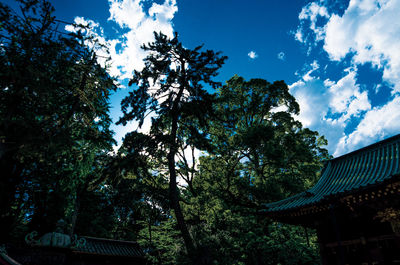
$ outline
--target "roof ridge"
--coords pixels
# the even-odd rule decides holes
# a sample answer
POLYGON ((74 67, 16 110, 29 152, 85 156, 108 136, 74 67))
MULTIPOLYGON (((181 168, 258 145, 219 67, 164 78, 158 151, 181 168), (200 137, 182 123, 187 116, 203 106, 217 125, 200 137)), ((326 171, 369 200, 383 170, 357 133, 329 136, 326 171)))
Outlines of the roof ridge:
POLYGON ((358 192, 364 189, 373 187, 379 184, 381 185, 400 176, 400 134, 394 136, 331 160, 325 165, 321 177, 313 187, 305 191, 289 197, 285 199, 264 205, 266 212, 277 212, 297 208, 304 207, 308 205, 315 204, 327 199, 332 198, 353 192, 358 192))
POLYGON ((377 142, 371 144, 355 150, 337 157, 330 159, 329 162, 339 160, 344 159, 351 156, 355 155, 357 153, 364 152, 368 149, 372 149, 376 147, 380 147, 381 145, 385 145, 390 143, 391 142, 396 140, 400 140, 400 133, 396 135, 395 135, 377 142))
POLYGON ((139 245, 139 243, 135 241, 120 240, 114 239, 103 238, 87 236, 81 236, 86 239, 91 239, 101 241, 106 241, 113 242, 126 243, 135 244, 139 245))

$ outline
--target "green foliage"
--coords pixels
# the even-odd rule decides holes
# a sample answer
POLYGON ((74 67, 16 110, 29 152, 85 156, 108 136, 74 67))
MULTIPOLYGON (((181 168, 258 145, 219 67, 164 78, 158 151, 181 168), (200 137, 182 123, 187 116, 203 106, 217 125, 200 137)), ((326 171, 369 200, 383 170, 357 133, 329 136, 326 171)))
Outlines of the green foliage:
MULTIPOLYGON (((181 195, 180 199, 184 217, 196 249, 194 253, 198 263, 207 264, 319 264, 315 233, 309 230, 309 242, 307 242, 304 228, 275 223, 258 213, 265 203, 280 199, 303 190, 313 185, 318 177, 317 173, 328 154, 321 146, 327 143, 323 138, 318 138, 318 134, 302 127, 291 115, 298 112, 297 105, 283 82, 269 83, 261 79, 246 81, 239 77, 234 77, 218 91, 212 104, 213 112, 205 128, 209 139, 207 153, 199 157, 196 166, 189 166, 183 155, 176 165, 178 174, 187 180, 187 186, 180 189, 181 195), (282 106, 286 106, 286 111, 275 111, 282 106)), ((155 264, 190 264, 194 262, 185 254, 183 241, 179 239, 178 227, 169 203, 165 204, 156 194, 167 194, 155 188, 164 186, 167 169, 166 152, 155 144, 153 136, 134 132, 128 134, 120 151, 120 161, 116 165, 126 165, 124 174, 142 183, 141 190, 146 192, 142 206, 143 214, 136 223, 140 225, 139 242, 148 252, 149 260, 155 264)), ((192 139, 186 137, 182 129, 182 139, 192 139)))
POLYGON ((308 231, 310 237, 308 243, 306 237, 304 228, 300 227, 276 223, 271 223, 268 228, 269 232, 265 237, 266 242, 264 252, 270 259, 270 264, 320 264, 319 252, 318 248, 316 235, 314 231, 308 231))
POLYGON ((156 264, 318 264, 318 259, 315 234, 310 230, 308 243, 303 228, 276 223, 259 214, 264 204, 301 192, 315 184, 323 161, 327 159, 326 140, 315 132, 303 127, 293 116, 299 113, 299 107, 283 80, 270 83, 262 79, 245 80, 236 75, 223 86, 213 80, 226 58, 212 51, 203 51, 201 46, 191 49, 184 48, 176 36, 171 39, 162 34, 155 34, 155 41, 142 47, 149 52, 143 69, 135 72, 130 82, 132 90, 122 102, 123 116, 118 123, 124 124, 133 120, 143 126, 146 117, 151 117, 151 130, 145 134, 135 130, 125 136, 123 144, 115 156, 109 155, 113 141, 110 126, 108 96, 116 88, 115 81, 99 63, 92 47, 101 48, 95 39, 83 36, 84 27, 77 25, 77 31, 68 35, 59 33, 51 5, 47 1, 21 0, 21 11, 17 13, 0 3, 0 172, 0 198, 1 238, 4 242, 23 237, 26 232, 33 229, 48 233, 59 218, 67 218, 70 230, 83 235, 138 241, 147 253, 149 262, 156 264), (195 153, 200 150, 205 151, 199 158, 195 153), (217 88, 217 93, 211 94, 211 90, 217 88))
POLYGON ((254 79, 247 81, 240 77, 234 76, 219 91, 217 109, 220 119, 212 122, 211 133, 215 150, 214 155, 210 159, 223 160, 217 163, 224 163, 229 173, 225 176, 230 179, 234 174, 243 176, 252 196, 252 200, 257 204, 279 199, 302 191, 316 181, 315 172, 320 169, 321 163, 328 155, 326 150, 320 147, 327 143, 323 137, 318 138, 318 133, 302 127, 301 123, 292 117, 299 112, 298 105, 289 93, 287 85, 282 81, 277 81, 271 84, 261 79, 254 79))
POLYGON ((139 236, 140 236, 139 242, 143 248, 147 250, 147 258, 151 264, 182 264, 184 261, 184 245, 178 230, 176 222, 173 218, 164 218, 163 220, 151 224, 143 222, 143 228, 140 232, 139 236))
MULTIPOLYGON (((226 58, 210 50, 201 51, 201 46, 191 49, 184 48, 177 35, 172 39, 161 33, 154 33, 155 41, 141 47, 149 53, 145 60, 145 66, 140 72, 136 70, 129 84, 135 86, 126 98, 121 103, 124 115, 118 122, 124 124, 131 120, 137 120, 140 128, 143 124, 146 116, 151 115, 151 129, 147 138, 137 133, 131 136, 135 138, 142 138, 143 142, 151 146, 140 145, 133 147, 143 150, 163 167, 159 168, 152 168, 153 172, 159 172, 154 175, 165 176, 168 171, 169 197, 169 206, 174 212, 176 220, 190 258, 196 263, 195 247, 186 225, 179 201, 179 193, 177 185, 177 175, 191 171, 185 158, 184 151, 189 147, 203 149, 207 147, 207 120, 212 114, 213 96, 207 92, 204 86, 215 88, 220 84, 212 80, 226 58), (176 156, 180 156, 181 161, 176 162, 176 156)), ((190 177, 185 174, 187 182, 191 181, 190 177)), ((133 155, 138 152, 132 149, 133 155)))
POLYGON ((117 218, 112 203, 112 197, 109 191, 106 187, 96 190, 90 190, 83 193, 80 198, 80 205, 79 214, 76 222, 76 226, 74 232, 79 235, 83 235, 104 238, 112 238, 115 230, 117 218))
POLYGON ((281 81, 271 84, 264 80, 254 79, 247 81, 240 77, 236 76, 218 91, 216 104, 217 118, 212 120, 210 126, 210 133, 213 146, 212 153, 200 157, 198 170, 193 181, 194 194, 189 188, 185 192, 184 212, 191 226, 196 243, 206 248, 217 264, 315 264, 319 262, 315 243, 309 247, 306 242, 304 233, 300 232, 300 228, 282 225, 275 226, 265 217, 258 215, 264 203, 275 201, 304 190, 316 182, 318 171, 327 157, 327 153, 320 145, 327 142, 315 132, 303 128, 291 115, 298 113, 298 105, 289 93, 286 84, 281 81), (283 107, 285 111, 277 111, 283 107))
MULTIPOLYGON (((226 57, 222 57, 210 50, 204 52, 200 52, 202 46, 198 46, 192 50, 184 48, 177 35, 172 39, 161 33, 154 33, 155 41, 146 45, 142 45, 142 49, 151 53, 145 58, 145 67, 140 71, 135 71, 133 77, 129 82, 129 86, 136 85, 133 91, 121 103, 124 116, 120 119, 119 123, 126 124, 127 121, 134 120, 139 121, 140 127, 143 123, 145 118, 149 113, 154 112, 152 123, 152 132, 162 131, 167 130, 174 115, 182 115, 179 120, 192 119, 199 120, 200 125, 205 123, 206 115, 209 111, 210 103, 212 96, 204 89, 204 85, 209 85, 214 89, 220 84, 212 80, 223 63, 226 57)), ((193 130, 200 129, 192 126, 193 130)))
MULTIPOLYGON (((132 177, 143 184, 142 190, 153 190, 164 185, 171 173, 168 156, 173 148, 178 151, 174 154, 180 159, 174 163, 174 169, 188 185, 180 189, 180 203, 185 221, 195 248, 191 253, 195 258, 186 255, 183 250, 187 243, 177 238, 179 226, 175 215, 168 209, 174 209, 171 203, 165 204, 155 194, 165 194, 161 190, 145 195, 144 212, 140 221, 140 242, 148 251, 149 259, 155 264, 183 264, 196 262, 202 264, 318 264, 318 252, 315 241, 315 234, 310 232, 311 244, 307 243, 306 236, 302 228, 274 223, 258 213, 265 203, 281 199, 302 191, 315 183, 323 162, 328 156, 327 151, 321 147, 326 144, 326 140, 315 132, 305 128, 292 117, 300 111, 294 99, 289 93, 287 85, 281 80, 272 84, 259 78, 247 81, 240 77, 235 76, 219 89, 215 96, 208 101, 207 120, 201 120, 192 115, 195 111, 182 109, 179 118, 164 114, 174 107, 162 101, 163 107, 150 104, 157 115, 153 118, 151 132, 147 135, 136 132, 128 134, 120 151, 119 165, 126 165, 124 175, 132 177), (190 155, 182 153, 190 147, 209 151, 197 159, 197 165, 189 163, 190 155), (176 122, 176 138, 170 139, 174 118, 176 122), (190 126, 194 127, 198 137, 190 130, 190 126)), ((131 112, 136 117, 139 121, 141 116, 131 112)), ((171 98, 175 97, 177 92, 172 92, 171 98)), ((151 93, 145 100, 151 100, 151 93)), ((164 198, 171 201, 171 195, 164 198)), ((141 87, 133 92, 138 94, 141 87)), ((131 105, 131 111, 136 109, 131 105)))
POLYGON ((111 120, 108 115, 109 104, 108 99, 110 93, 116 89, 115 80, 108 75, 105 68, 98 64, 95 51, 84 44, 90 42, 93 47, 97 45, 95 40, 84 38, 78 25, 77 33, 66 34, 58 32, 58 26, 52 14, 54 10, 50 3, 46 1, 20 0, 21 11, 15 12, 3 4, 0 5, 0 38, 1 44, 0 53, 0 116, 1 158, 0 167, 2 172, 0 197, 1 201, 0 213, 2 224, 0 238, 7 240, 17 224, 28 221, 32 229, 36 229, 41 232, 53 227, 58 219, 66 217, 70 219, 71 230, 76 216, 76 201, 79 193, 83 192, 98 177, 95 173, 99 157, 110 150, 114 141, 110 129, 111 120))

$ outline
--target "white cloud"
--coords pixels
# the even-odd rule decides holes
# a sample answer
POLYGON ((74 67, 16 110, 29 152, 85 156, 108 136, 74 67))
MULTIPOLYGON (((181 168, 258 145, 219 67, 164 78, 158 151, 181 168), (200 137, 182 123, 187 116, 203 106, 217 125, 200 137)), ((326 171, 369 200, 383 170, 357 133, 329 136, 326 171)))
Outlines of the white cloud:
POLYGON ((323 81, 315 77, 311 77, 307 80, 301 79, 294 83, 289 85, 290 91, 295 97, 300 106, 300 114, 296 117, 304 126, 317 131, 328 139, 329 144, 328 149, 333 156, 338 156, 391 136, 400 132, 400 97, 398 94, 386 104, 372 108, 367 91, 363 90, 357 83, 356 74, 356 68, 346 69, 345 74, 341 79, 334 81, 327 79, 323 81), (357 117, 359 121, 355 128, 351 133, 345 134, 345 131, 352 117, 357 117))
POLYGON ((291 92, 295 97, 300 106, 300 113, 297 119, 302 122, 303 126, 308 127, 315 127, 323 118, 326 115, 327 111, 326 105, 323 100, 327 97, 325 89, 319 80, 310 80, 307 82, 299 81, 289 86, 291 92))
POLYGON ((289 90, 291 90, 293 88, 300 87, 305 85, 305 81, 304 83, 303 80, 299 80, 295 82, 295 83, 288 85, 289 90))
POLYGON ((248 53, 248 57, 251 59, 254 59, 258 57, 258 55, 255 51, 251 51, 248 53))
POLYGON ((328 149, 332 154, 336 148, 336 144, 343 135, 344 133, 344 127, 340 124, 334 122, 326 118, 330 107, 326 103, 327 98, 329 99, 331 96, 323 81, 319 79, 313 79, 305 82, 300 80, 289 86, 291 94, 295 97, 300 106, 300 115, 295 117, 295 118, 302 122, 303 126, 317 131, 328 139, 328 149))
POLYGON ((116 22, 121 28, 129 28, 134 29, 139 27, 142 22, 146 17, 146 15, 143 11, 142 0, 134 0, 128 1, 124 0, 120 1, 116 0, 109 0, 110 10, 109 8, 110 15, 109 20, 116 22))
MULTIPOLYGON (((144 43, 148 43, 154 40, 153 31, 162 32, 168 36, 173 38, 173 27, 172 20, 178 8, 175 0, 167 0, 162 4, 153 3, 149 10, 145 10, 143 4, 143 0, 109 0, 110 10, 110 16, 108 20, 117 23, 126 33, 115 39, 107 38, 105 35, 101 25, 91 20, 77 17, 74 22, 78 23, 89 24, 92 28, 91 34, 95 36, 104 44, 108 47, 112 59, 110 63, 111 65, 109 71, 112 76, 117 76, 121 79, 130 78, 134 70, 141 70, 144 66, 143 60, 146 56, 146 52, 139 47, 144 43)), ((65 30, 71 30, 67 26, 65 30)))
POLYGON ((294 36, 296 40, 303 43, 305 42, 304 35, 302 32, 301 28, 299 27, 295 33, 294 36))
POLYGON ((278 59, 284 61, 286 57, 285 53, 283 52, 279 52, 277 56, 278 59))
POLYGON ((368 112, 352 133, 341 138, 336 149, 335 155, 342 154, 373 143, 400 132, 400 96, 396 96, 392 100, 382 107, 377 107, 368 112))
POLYGON ((319 69, 320 66, 319 65, 316 59, 315 61, 314 59, 313 63, 312 63, 307 67, 311 70, 308 70, 302 77, 302 79, 305 81, 309 81, 315 78, 311 76, 312 73, 319 69))
POLYGON ((311 28, 314 29, 316 28, 316 24, 318 16, 324 17, 328 17, 329 16, 327 10, 325 6, 322 6, 316 3, 317 2, 312 2, 307 5, 308 6, 303 7, 299 15, 299 19, 303 20, 305 19, 309 19, 311 22, 311 28))
POLYGON ((399 97, 400 89, 400 50, 397 45, 400 41, 400 23, 397 23, 400 12, 400 0, 350 0, 349 5, 342 10, 340 14, 328 7, 329 1, 319 0, 308 4, 304 7, 299 15, 300 25, 294 35, 295 39, 309 46, 309 48, 322 47, 331 61, 335 61, 337 66, 344 65, 341 61, 345 59, 350 59, 351 67, 344 70, 344 75, 338 80, 325 79, 320 84, 316 70, 312 67, 295 83, 290 87, 299 102, 301 109, 300 118, 313 129, 325 134, 330 142, 329 150, 337 156, 399 132, 400 128, 400 101, 399 97), (373 89, 369 92, 357 82, 358 66, 370 62, 375 69, 383 72, 382 83, 375 84, 373 89), (387 85, 392 88, 392 95, 385 103, 375 106, 371 104, 370 97, 376 96, 383 84, 387 85), (318 84, 319 89, 314 88, 318 84))
POLYGON ((361 64, 369 62, 378 67, 383 69, 383 78, 394 86, 393 92, 400 92, 400 50, 398 44, 400 41, 400 23, 395 22, 399 20, 400 8, 400 0, 372 1, 362 0, 351 0, 348 8, 342 16, 334 15, 332 16, 326 26, 326 35, 324 48, 333 60, 340 60, 350 53, 354 53, 353 59, 354 63, 361 64))
POLYGON ((395 22, 399 20, 400 8, 400 0, 350 0, 348 7, 343 14, 329 14, 325 5, 325 1, 312 2, 304 7, 299 15, 300 25, 295 34, 295 39, 309 45, 323 41, 323 47, 329 56, 331 60, 338 61, 342 60, 346 56, 350 55, 354 65, 369 63, 383 70, 383 79, 393 86, 393 93, 400 92, 400 49, 397 47, 400 42, 400 23, 395 22), (318 18, 324 18, 328 21, 317 27, 317 22, 318 18), (307 31, 313 33, 313 39, 306 38, 311 34, 306 34, 307 31))
POLYGON ((301 79, 289 86, 291 92, 295 97, 300 106, 300 113, 297 119, 302 122, 303 126, 316 130, 321 134, 326 136, 329 142, 329 151, 337 156, 343 149, 339 150, 337 146, 341 138, 345 137, 344 133, 349 121, 353 117, 362 117, 371 107, 367 91, 363 91, 357 83, 355 68, 346 69, 343 77, 336 81, 327 79, 323 81, 316 77, 311 76, 311 73, 319 68, 319 64, 315 61, 308 67, 312 67, 301 79))
MULTIPOLYGON (((113 41, 107 41, 104 36, 104 32, 102 28, 99 24, 92 20, 81 17, 75 17, 74 22, 75 24, 82 25, 85 27, 89 27, 87 29, 77 28, 71 25, 65 25, 65 31, 76 32, 80 29, 86 36, 95 38, 98 42, 97 44, 94 42, 86 41, 86 44, 92 49, 96 51, 97 57, 98 62, 102 65, 108 65, 107 59, 110 55, 107 52, 108 49, 113 46, 113 41)), ((113 68, 111 66, 108 71, 113 74, 113 68)))
POLYGON ((343 113, 342 117, 345 121, 354 115, 358 115, 361 111, 365 111, 371 109, 371 105, 368 99, 367 91, 360 91, 360 86, 356 82, 356 71, 349 70, 347 75, 345 76, 336 83, 332 83, 332 81, 328 80, 324 83, 327 87, 331 97, 329 105, 333 113, 343 113))
POLYGON ((123 35, 121 40, 122 50, 119 52, 115 51, 113 55, 114 60, 121 72, 121 78, 129 78, 134 70, 139 70, 144 67, 143 60, 147 54, 139 47, 144 43, 154 41, 153 32, 162 32, 168 36, 173 38, 173 29, 172 20, 177 9, 176 0, 166 0, 162 5, 153 3, 147 14, 142 5, 142 0, 109 0, 110 6, 110 16, 109 20, 115 21, 121 28, 128 29, 128 32, 123 35))
POLYGON ((310 22, 308 28, 313 32, 317 41, 322 40, 324 36, 325 31, 323 27, 318 27, 317 25, 318 19, 325 18, 330 18, 326 7, 321 4, 314 2, 312 2, 307 5, 303 7, 299 15, 299 19, 301 22, 295 34, 295 39, 301 42, 305 43, 306 41, 305 35, 303 31, 304 25, 306 21, 310 22))

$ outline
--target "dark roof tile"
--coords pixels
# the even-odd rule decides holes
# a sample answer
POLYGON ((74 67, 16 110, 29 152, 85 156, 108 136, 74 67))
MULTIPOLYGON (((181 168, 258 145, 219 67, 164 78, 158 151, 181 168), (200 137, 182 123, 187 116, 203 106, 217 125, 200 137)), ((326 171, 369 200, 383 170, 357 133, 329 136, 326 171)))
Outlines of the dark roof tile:
POLYGON ((376 185, 394 177, 400 175, 400 134, 385 140, 363 148, 337 158, 330 160, 325 167, 321 177, 315 186, 308 190, 283 200, 267 204, 266 203, 264 212, 276 212, 292 210, 313 205, 330 198, 354 192, 360 189, 376 185))
POLYGON ((78 247, 73 251, 77 252, 94 254, 115 256, 136 257, 143 257, 144 254, 138 243, 130 241, 124 241, 107 239, 90 237, 83 237, 87 242, 83 245, 78 247))

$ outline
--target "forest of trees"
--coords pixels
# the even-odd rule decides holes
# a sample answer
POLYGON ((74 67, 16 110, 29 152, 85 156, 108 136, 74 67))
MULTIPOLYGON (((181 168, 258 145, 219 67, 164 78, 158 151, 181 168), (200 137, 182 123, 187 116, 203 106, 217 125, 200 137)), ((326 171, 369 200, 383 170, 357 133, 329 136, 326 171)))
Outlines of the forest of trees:
POLYGON ((49 2, 37 0, 19 0, 21 9, 15 11, 0 2, 0 243, 21 242, 28 232, 37 231, 41 234, 54 230, 57 220, 64 219, 68 225, 67 233, 124 240, 138 241, 146 253, 149 264, 320 264, 315 235, 311 230, 307 238, 304 228, 277 223, 260 214, 263 205, 303 191, 315 183, 324 162, 329 156, 325 148, 326 140, 315 132, 303 127, 294 117, 299 113, 299 107, 284 81, 269 82, 263 79, 246 80, 236 74, 224 84, 215 81, 219 70, 227 58, 220 53, 198 47, 189 50, 180 42, 177 34, 171 39, 161 33, 155 33, 155 41, 142 46, 148 53, 143 70, 134 72, 129 84, 129 95, 120 103, 123 115, 117 123, 122 125, 135 120, 141 127, 147 118, 152 120, 148 134, 138 130, 127 133, 116 155, 112 152, 115 141, 110 127, 112 123, 109 113, 109 96, 119 88, 118 81, 107 73, 107 66, 99 65, 96 50, 105 49, 95 39, 84 34, 86 27, 76 24, 76 32, 67 34, 53 14, 54 9, 49 2))

